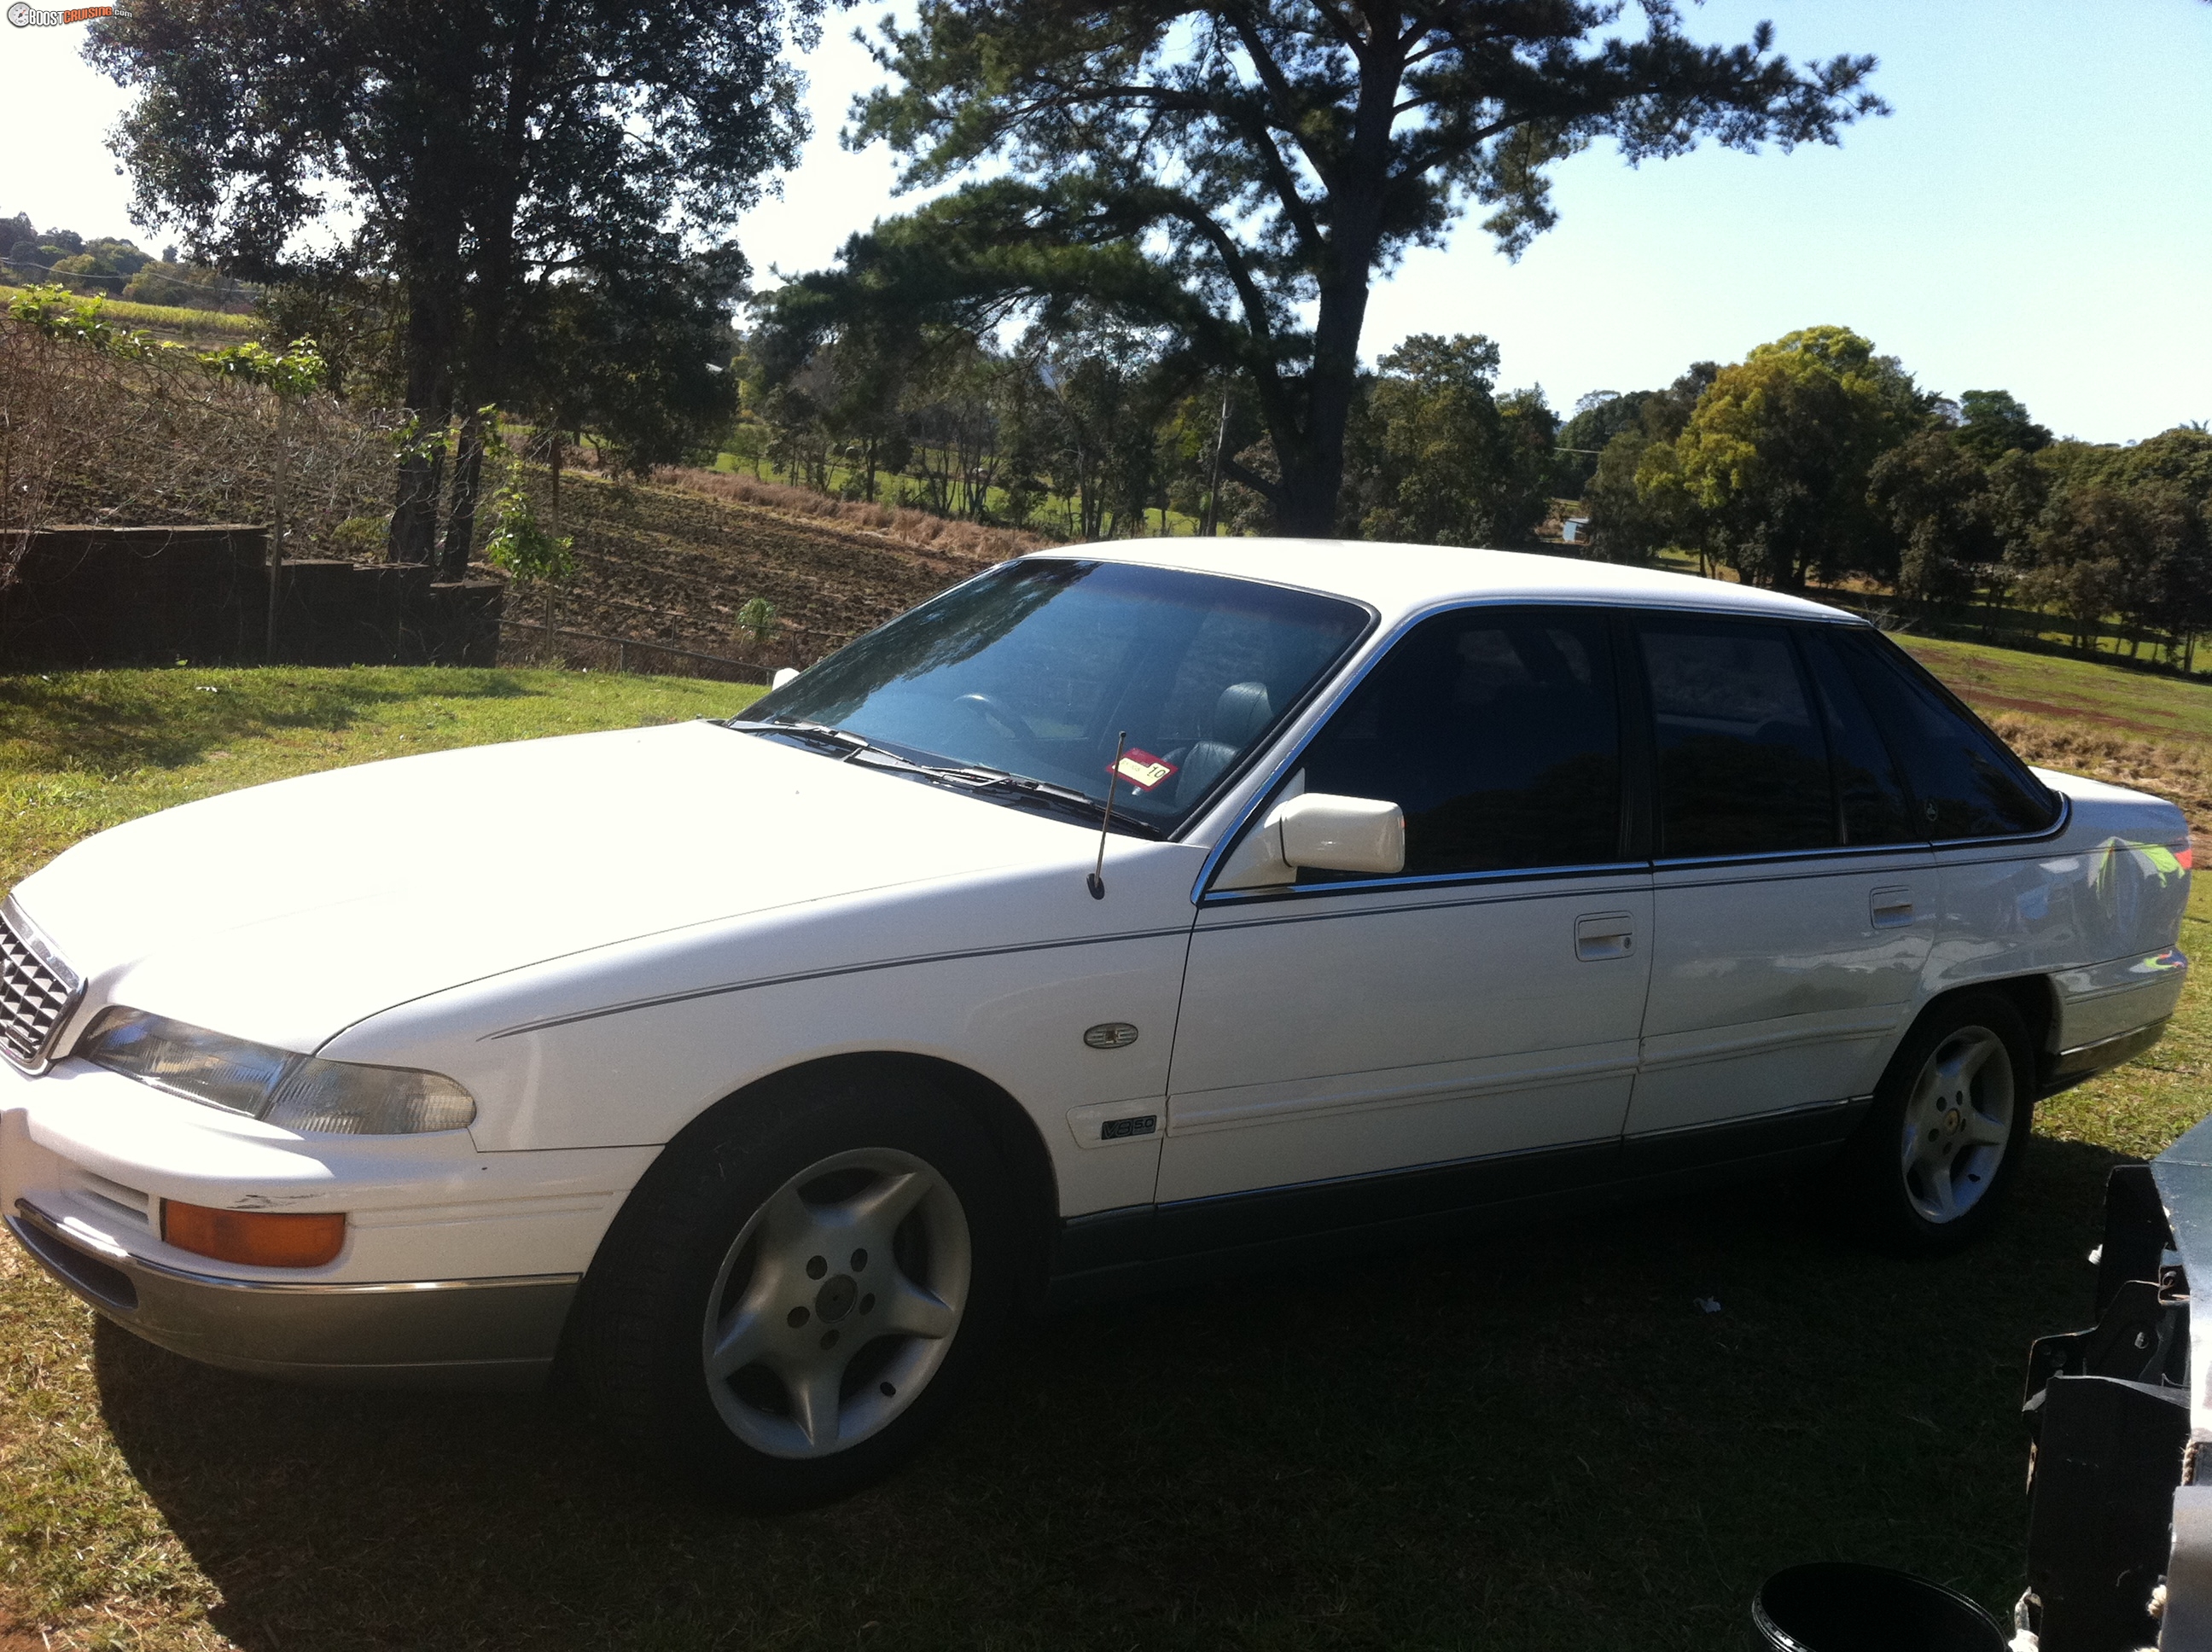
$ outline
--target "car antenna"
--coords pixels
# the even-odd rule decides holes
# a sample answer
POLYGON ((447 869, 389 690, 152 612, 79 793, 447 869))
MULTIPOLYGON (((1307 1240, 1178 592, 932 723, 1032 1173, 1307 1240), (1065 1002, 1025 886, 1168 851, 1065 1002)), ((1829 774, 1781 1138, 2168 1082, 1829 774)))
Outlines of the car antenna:
POLYGON ((1095 870, 1085 878, 1088 890, 1093 900, 1103 900, 1106 893, 1103 878, 1103 863, 1108 833, 1110 829, 1115 789, 1121 779, 1120 768, 1127 742, 1127 730, 1118 735, 1115 757, 1109 772, 1109 780, 1095 870))

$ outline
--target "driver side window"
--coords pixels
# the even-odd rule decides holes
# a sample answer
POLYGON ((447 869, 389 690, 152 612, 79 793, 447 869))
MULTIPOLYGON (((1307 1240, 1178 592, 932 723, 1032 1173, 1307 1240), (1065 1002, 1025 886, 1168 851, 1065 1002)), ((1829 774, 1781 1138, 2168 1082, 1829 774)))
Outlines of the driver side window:
MULTIPOLYGON (((1467 610, 1427 620, 1401 640, 1365 678, 1306 750, 1305 790, 1395 801, 1407 817, 1406 875, 1422 876, 1597 864, 1620 859, 1622 822, 1619 718, 1605 616, 1594 610, 1499 607, 1467 610)), ((1305 869, 1300 883, 1337 881, 1348 875, 1305 869)))

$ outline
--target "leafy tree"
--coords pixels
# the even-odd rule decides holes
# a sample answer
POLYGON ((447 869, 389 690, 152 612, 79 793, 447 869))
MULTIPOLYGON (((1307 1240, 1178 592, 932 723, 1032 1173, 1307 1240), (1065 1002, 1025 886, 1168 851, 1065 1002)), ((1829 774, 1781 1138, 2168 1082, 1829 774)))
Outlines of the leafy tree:
POLYGON ((1038 457, 1049 489, 1069 503, 1064 526, 1072 538, 1094 540, 1146 532, 1146 511, 1165 504, 1170 456, 1162 452, 1161 434, 1188 379, 1174 358, 1162 359, 1150 347, 1150 340, 1087 308, 1077 313, 1072 328, 1032 330, 1023 343, 1027 370, 1045 393, 1029 399, 1031 417, 1027 426, 1012 432, 1038 457))
MULTIPOLYGON (((1682 432, 1701 397, 1720 372, 1717 363, 1697 362, 1663 391, 1629 392, 1607 406, 1632 404, 1636 419, 1618 430, 1603 446, 1582 495, 1591 516, 1590 550, 1599 559, 1620 562, 1645 562, 1666 544, 1684 542, 1692 537, 1680 494, 1663 496, 1640 489, 1637 478, 1645 454, 1655 444, 1671 444, 1682 432)), ((1563 431, 1560 445, 1569 445, 1563 431)))
POLYGON ((1573 415, 1562 425, 1559 433, 1553 486, 1562 498, 1580 499, 1591 483, 1604 450, 1616 436, 1641 426, 1644 409, 1654 392, 1638 391, 1624 394, 1607 390, 1588 392, 1577 401, 1573 415))
POLYGON ((909 389, 904 431, 909 444, 908 468, 928 507, 943 514, 983 520, 988 514, 989 495, 1003 462, 999 413, 1009 380, 1006 361, 981 338, 957 328, 930 329, 909 389))
MULTIPOLYGON (((194 255, 264 280, 290 272, 301 229, 348 226, 349 265, 387 275, 397 286, 404 407, 422 425, 442 429, 450 410, 504 399, 515 367, 517 323, 527 288, 578 270, 681 264, 685 234, 712 237, 758 197, 762 175, 793 161, 804 131, 794 75, 778 62, 786 38, 811 40, 820 0, 592 0, 579 5, 538 0, 146 0, 94 25, 87 55, 138 96, 117 137, 136 184, 135 217, 182 227, 194 255)), ((389 548, 395 560, 429 561, 436 534, 443 443, 419 441, 403 458, 389 548)), ((465 557, 474 492, 457 489, 446 553, 465 557)), ((465 425, 460 475, 471 478, 482 458, 483 431, 465 425)))
POLYGON ((2076 648, 2089 649, 2106 616, 2118 610, 2127 598, 2130 568, 2146 559, 2151 528, 2138 504, 2121 489, 2092 483, 2067 489, 2053 501, 2036 536, 2034 564, 2021 586, 2032 600, 2056 608, 2068 623, 2076 648))
POLYGON ((1547 507, 1557 421, 1538 392, 1516 392, 1501 403, 1492 396, 1499 347, 1483 336, 1419 334, 1387 355, 1352 421, 1344 501, 1346 529, 1370 538, 1506 548, 1531 546, 1547 507))
POLYGON ((1958 433, 1959 444, 1966 452, 1985 463, 1995 461, 2008 450, 2033 453, 2050 446, 2053 437, 2047 428, 2033 422, 2025 406, 2008 392, 1968 390, 1960 397, 1961 420, 1958 433))
POLYGON ((332 393, 381 406, 396 406, 403 398, 405 370, 398 346, 404 321, 402 292, 392 279, 355 270, 340 261, 325 259, 300 264, 285 282, 263 289, 253 307, 257 315, 275 337, 315 338, 328 361, 332 393))
POLYGON ((709 454, 738 413, 738 381, 727 365, 733 351, 726 313, 745 266, 726 249, 723 253, 681 261, 647 260, 638 265, 619 259, 526 290, 514 329, 523 347, 508 382, 514 404, 549 429, 592 429, 613 467, 635 474, 709 454))
POLYGON ((1834 141, 1844 124, 1883 107, 1865 88, 1872 58, 1841 56, 1803 72, 1774 52, 1768 26, 1737 47, 1701 46, 1681 33, 1678 0, 1639 0, 1643 33, 1615 34, 1622 0, 1461 0, 1351 7, 1332 0, 1060 3, 1049 0, 922 0, 911 28, 888 27, 878 59, 897 79, 862 103, 851 141, 885 140, 905 155, 909 187, 969 179, 946 197, 847 243, 841 267, 787 286, 771 313, 779 326, 817 335, 866 307, 937 314, 983 332, 1015 307, 1052 318, 1085 303, 1158 336, 1162 352, 1248 380, 1275 463, 1229 462, 1230 475, 1266 498, 1282 531, 1322 535, 1334 531, 1370 285, 1411 246, 1440 245, 1470 201, 1489 210, 1484 227, 1514 256, 1553 222, 1548 168, 1596 140, 1612 139, 1631 162, 1680 154, 1706 137, 1736 149, 1834 141))
POLYGON ((2165 634, 2172 652, 2193 653, 2193 637, 2212 623, 2212 530, 2204 501, 2173 482, 2154 481, 2140 487, 2133 497, 2142 521, 2142 541, 2124 590, 2120 612, 2139 632, 2130 638, 2130 655, 2139 652, 2142 629, 2165 634))
POLYGON ((818 491, 828 491, 829 442, 823 409, 835 397, 834 362, 826 352, 818 352, 798 370, 763 371, 757 362, 744 387, 748 406, 766 428, 765 457, 776 473, 800 477, 818 491))
POLYGON ((1895 587, 1905 594, 1941 605, 1954 605, 1971 600, 1990 569, 1999 562, 2006 548, 1990 490, 1989 471, 1957 431, 1936 428, 1921 431, 1879 457, 1869 469, 1869 495, 1877 514, 1899 542, 1895 587))
POLYGON ((1160 434, 1160 459, 1170 504, 1194 519, 1200 532, 1216 532, 1227 518, 1222 507, 1222 467, 1229 455, 1251 445, 1261 432, 1249 393, 1238 379, 1225 374, 1210 374, 1175 402, 1160 434))
POLYGON ((85 240, 74 231, 58 228, 39 232, 26 215, 20 214, 0 226, 0 232, 9 238, 9 258, 17 274, 37 280, 46 276, 59 261, 84 252, 85 240))
POLYGON ((2126 448, 2055 443, 2038 457, 2039 467, 2053 477, 2051 498, 2034 536, 2027 587, 2068 614, 2078 645, 2086 648, 2106 615, 2118 614, 2136 627, 2165 634, 2174 649, 2193 659, 2193 638, 2212 623, 2212 431, 2183 426, 2126 448))
POLYGON ((101 238, 82 243, 81 252, 51 260, 52 274, 96 291, 120 295, 129 281, 151 261, 146 253, 128 240, 101 238))
POLYGON ((1707 550, 1751 581, 1800 589, 1811 579, 1852 569, 1887 574, 1888 541, 1868 502, 1869 472, 1879 455, 1926 421, 1931 404, 1893 358, 1875 356, 1869 341, 1843 327, 1803 329, 1752 350, 1745 361, 1720 369, 1676 440, 1649 448, 1638 466, 1638 489, 1670 497, 1693 512, 1707 550))
POLYGON ((2073 470, 2077 477, 2104 482, 2124 489, 2136 489, 2153 483, 2169 483, 2199 505, 2212 505, 2212 429, 2185 424, 2127 447, 2077 447, 2073 470))

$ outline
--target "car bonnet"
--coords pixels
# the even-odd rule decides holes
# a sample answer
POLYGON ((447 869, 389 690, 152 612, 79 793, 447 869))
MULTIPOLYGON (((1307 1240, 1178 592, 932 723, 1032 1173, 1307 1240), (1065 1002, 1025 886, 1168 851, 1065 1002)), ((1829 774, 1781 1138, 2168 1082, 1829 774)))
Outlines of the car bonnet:
POLYGON ((223 795, 146 817, 89 839, 16 887, 17 904, 88 984, 77 1025, 105 1003, 121 1003, 285 1048, 309 1049, 366 1015, 441 989, 619 941, 875 890, 1080 856, 1096 836, 1082 828, 704 723, 457 750, 337 770, 223 795))

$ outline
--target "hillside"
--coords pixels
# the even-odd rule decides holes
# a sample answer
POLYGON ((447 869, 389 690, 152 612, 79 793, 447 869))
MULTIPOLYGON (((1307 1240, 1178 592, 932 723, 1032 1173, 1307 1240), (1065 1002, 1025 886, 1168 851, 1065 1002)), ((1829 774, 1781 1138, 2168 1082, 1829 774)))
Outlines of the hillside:
MULTIPOLYGON (((102 300, 104 318, 119 325, 149 331, 160 337, 208 345, 228 345, 263 333, 264 323, 254 315, 167 305, 150 304, 109 298, 102 300)), ((0 307, 23 289, 20 286, 0 283, 0 307)))
MULTIPOLYGON (((809 663, 945 587, 989 565, 1010 550, 947 544, 925 546, 831 519, 798 515, 685 486, 616 483, 571 472, 562 483, 557 530, 574 538, 579 578, 551 601, 557 623, 579 629, 664 642, 707 653, 732 655, 734 615, 750 598, 764 598, 779 613, 778 634, 757 652, 759 662, 772 665, 809 663)), ((518 617, 543 620, 546 598, 516 592, 509 610, 518 617)), ((549 489, 536 489, 538 508, 552 517, 549 489)))

